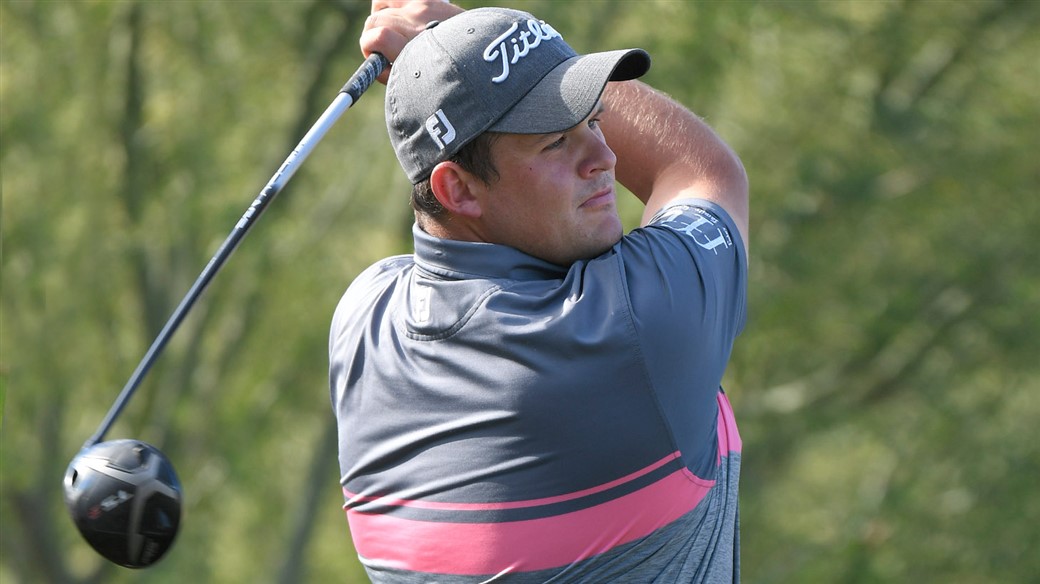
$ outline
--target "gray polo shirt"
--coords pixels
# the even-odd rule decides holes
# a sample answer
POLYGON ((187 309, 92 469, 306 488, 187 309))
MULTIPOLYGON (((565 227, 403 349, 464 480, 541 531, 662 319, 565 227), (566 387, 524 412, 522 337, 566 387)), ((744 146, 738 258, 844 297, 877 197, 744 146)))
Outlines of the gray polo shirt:
POLYGON ((602 256, 563 268, 505 246, 435 239, 415 227, 415 254, 386 259, 369 268, 350 285, 335 314, 330 340, 332 404, 338 420, 341 479, 354 546, 374 582, 475 582, 736 581, 739 577, 737 493, 741 444, 732 411, 720 384, 734 341, 746 321, 746 258, 738 232, 723 209, 705 200, 685 200, 665 208, 647 227, 634 230, 602 256))

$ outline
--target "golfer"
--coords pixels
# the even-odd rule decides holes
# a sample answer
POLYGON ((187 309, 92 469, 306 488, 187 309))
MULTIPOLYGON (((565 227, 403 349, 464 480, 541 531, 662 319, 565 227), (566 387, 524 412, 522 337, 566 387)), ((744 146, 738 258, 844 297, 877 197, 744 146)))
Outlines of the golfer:
POLYGON ((385 97, 385 119, 396 156, 412 185, 414 253, 380 260, 352 281, 336 311, 330 334, 330 394, 338 422, 341 481, 352 541, 372 581, 397 583, 736 582, 739 578, 738 482, 742 441, 720 381, 746 314, 748 184, 739 158, 695 114, 636 79, 650 68, 650 57, 640 48, 579 55, 566 43, 564 32, 526 12, 491 7, 465 11, 444 2, 391 2, 375 1, 362 38, 363 53, 381 52, 392 62, 385 97), (625 235, 618 214, 616 180, 646 205, 641 226, 625 235))

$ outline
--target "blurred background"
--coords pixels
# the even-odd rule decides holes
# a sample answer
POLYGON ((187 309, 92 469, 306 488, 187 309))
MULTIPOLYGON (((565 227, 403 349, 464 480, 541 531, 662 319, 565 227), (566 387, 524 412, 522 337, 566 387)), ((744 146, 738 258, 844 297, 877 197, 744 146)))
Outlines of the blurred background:
MULTIPOLYGON (((511 3, 549 21, 579 52, 641 45, 655 58, 646 80, 700 113, 740 153, 752 182, 751 316, 725 380, 744 438, 741 525, 745 583, 857 582, 1036 583, 1040 567, 1040 2, 993 0, 903 1, 532 1, 511 3)), ((46 582, 364 582, 343 515, 327 379, 327 333, 333 309, 350 280, 375 259, 411 250, 408 185, 391 152, 382 117, 383 86, 376 86, 334 127, 219 275, 163 354, 108 438, 138 438, 159 446, 175 463, 186 495, 180 538, 162 562, 143 571, 106 564, 80 537, 62 506, 64 468, 97 426, 175 306, 256 195, 361 61, 357 40, 370 4, 358 1, 1 1, 0 6, 0 162, 2 166, 2 482, 0 486, 0 580, 6 584, 46 582)), ((621 207, 628 226, 638 223, 639 206, 629 197, 621 207)))

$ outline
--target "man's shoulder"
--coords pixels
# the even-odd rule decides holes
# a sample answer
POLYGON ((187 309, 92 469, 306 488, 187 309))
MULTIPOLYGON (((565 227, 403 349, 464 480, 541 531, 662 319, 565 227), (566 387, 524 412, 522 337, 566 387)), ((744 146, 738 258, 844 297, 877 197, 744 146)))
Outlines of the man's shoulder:
POLYGON ((353 281, 352 286, 361 283, 383 280, 387 278, 393 278, 402 272, 409 270, 415 264, 413 254, 404 254, 387 257, 372 264, 358 275, 353 281))
POLYGON ((340 304, 353 304, 357 302, 366 302, 374 295, 379 295, 397 280, 414 266, 414 260, 412 254, 388 257, 373 263, 354 278, 345 292, 340 304))

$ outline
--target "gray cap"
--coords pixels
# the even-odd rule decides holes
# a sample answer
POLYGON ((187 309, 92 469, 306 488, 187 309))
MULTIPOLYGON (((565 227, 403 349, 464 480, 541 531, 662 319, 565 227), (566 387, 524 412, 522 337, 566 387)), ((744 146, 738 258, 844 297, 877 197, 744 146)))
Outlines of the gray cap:
POLYGON ((431 26, 408 43, 392 67, 388 82, 385 106, 389 136, 401 164, 413 184, 428 178, 435 165, 452 157, 461 147, 486 131, 525 134, 553 133, 576 126, 592 112, 607 82, 638 78, 650 68, 650 56, 640 48, 578 55, 552 27, 525 12, 500 8, 482 8, 467 11, 431 26))

